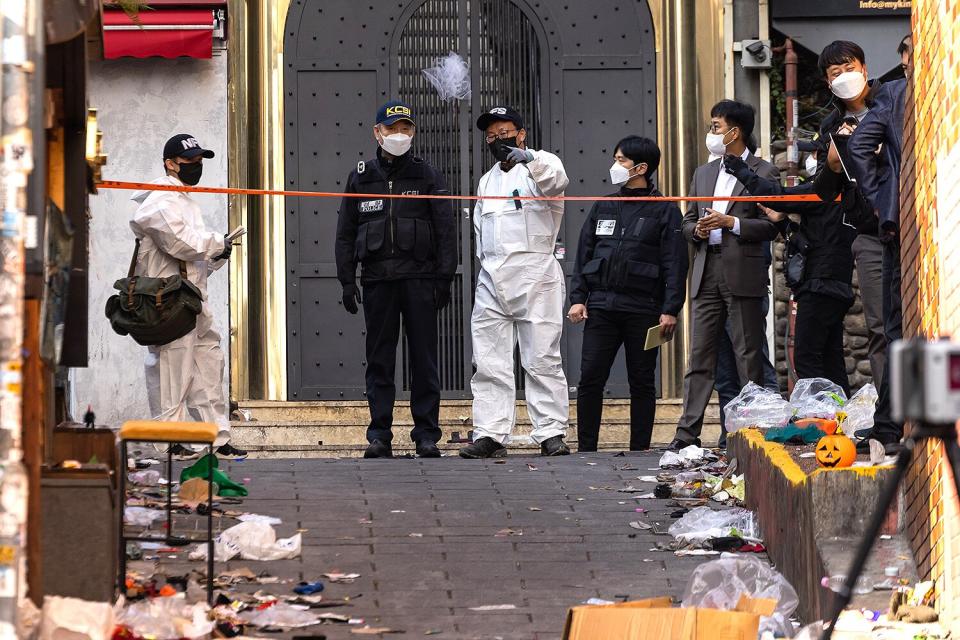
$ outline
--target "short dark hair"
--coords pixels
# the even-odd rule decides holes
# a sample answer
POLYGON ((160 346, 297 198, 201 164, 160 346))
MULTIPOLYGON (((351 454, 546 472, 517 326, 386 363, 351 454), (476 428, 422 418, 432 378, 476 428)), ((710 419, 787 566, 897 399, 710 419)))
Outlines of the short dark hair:
POLYGON ((620 140, 615 147, 615 154, 617 149, 625 156, 630 159, 636 164, 646 163, 648 168, 644 175, 646 177, 651 176, 658 168, 661 157, 661 152, 656 142, 648 138, 635 135, 630 135, 620 140))
POLYGON ((741 132, 741 136, 745 144, 749 147, 755 123, 755 110, 753 106, 745 103, 727 99, 728 100, 722 100, 713 106, 710 113, 711 118, 723 118, 729 126, 739 128, 741 132))
POLYGON ((902 56, 905 52, 909 51, 910 47, 907 43, 908 39, 912 42, 912 33, 903 37, 898 46, 897 51, 898 55, 902 56))
POLYGON ((842 41, 838 40, 830 43, 822 50, 818 60, 818 66, 822 76, 826 76, 827 68, 834 65, 838 65, 858 60, 861 64, 865 64, 865 55, 863 49, 856 43, 849 41, 842 41))

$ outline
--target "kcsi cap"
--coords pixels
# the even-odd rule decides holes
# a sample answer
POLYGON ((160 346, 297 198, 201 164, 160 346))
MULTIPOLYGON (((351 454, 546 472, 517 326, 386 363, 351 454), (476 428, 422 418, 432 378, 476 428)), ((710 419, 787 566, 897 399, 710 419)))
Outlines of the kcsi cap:
POLYGON ((393 100, 386 103, 379 108, 377 115, 377 124, 391 125, 400 120, 407 120, 415 124, 411 107, 398 100, 393 100))

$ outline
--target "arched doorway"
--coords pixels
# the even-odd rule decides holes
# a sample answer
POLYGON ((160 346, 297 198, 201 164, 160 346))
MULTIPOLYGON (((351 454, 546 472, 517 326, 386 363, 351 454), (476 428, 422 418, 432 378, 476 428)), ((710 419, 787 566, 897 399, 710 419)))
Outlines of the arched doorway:
MULTIPOLYGON (((562 157, 571 180, 569 195, 605 194, 611 190, 606 176, 616 139, 633 132, 656 138, 656 83, 654 33, 646 3, 622 5, 614 0, 564 4, 531 0, 409 0, 388 5, 339 0, 296 0, 288 12, 284 52, 286 187, 291 189, 330 190, 343 187, 348 173, 358 161, 373 156, 376 147, 370 131, 378 104, 393 96, 411 102, 419 123, 413 150, 445 172, 453 194, 470 194, 492 161, 474 126, 476 116, 491 105, 506 103, 518 108, 527 120, 533 146, 551 150, 562 157), (470 63, 472 98, 451 103, 441 101, 421 72, 452 50, 470 63)), ((333 252, 338 202, 324 199, 286 198, 288 367, 288 398, 292 400, 334 400, 364 397, 363 322, 340 307, 333 252)), ((440 317, 441 380, 445 397, 468 397, 471 368, 469 324, 474 272, 469 202, 455 202, 459 223, 460 260, 452 304, 440 317)), ((557 253, 568 275, 572 269, 579 230, 588 211, 586 204, 568 204, 557 253)), ((565 332, 564 359, 574 385, 579 371, 580 328, 565 332)), ((626 378, 622 361, 612 373, 607 392, 613 398, 627 395, 626 378)), ((398 391, 407 389, 406 360, 402 346, 397 374, 398 391)))

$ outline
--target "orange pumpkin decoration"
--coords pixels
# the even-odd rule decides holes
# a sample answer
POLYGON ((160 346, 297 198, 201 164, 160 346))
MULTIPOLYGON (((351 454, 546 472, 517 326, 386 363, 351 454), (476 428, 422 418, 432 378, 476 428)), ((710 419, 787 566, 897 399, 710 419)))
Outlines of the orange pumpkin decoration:
POLYGON ((827 435, 832 435, 836 433, 838 426, 837 420, 833 420, 821 418, 804 418, 796 421, 796 426, 801 427, 816 426, 827 435))
POLYGON ((815 448, 816 459, 821 466, 827 468, 839 468, 850 467, 857 458, 856 445, 849 437, 842 435, 828 435, 818 441, 815 448))

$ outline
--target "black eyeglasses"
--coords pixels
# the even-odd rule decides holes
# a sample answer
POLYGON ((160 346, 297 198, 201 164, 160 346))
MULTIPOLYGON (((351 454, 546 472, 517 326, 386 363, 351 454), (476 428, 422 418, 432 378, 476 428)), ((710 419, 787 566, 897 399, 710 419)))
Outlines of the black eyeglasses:
POLYGON ((487 135, 484 140, 488 143, 492 142, 496 139, 500 139, 502 140, 510 138, 514 136, 518 133, 518 130, 511 131, 501 131, 497 134, 493 135, 487 135))

